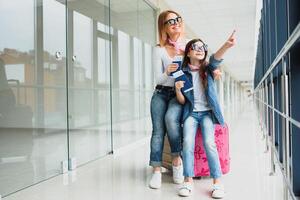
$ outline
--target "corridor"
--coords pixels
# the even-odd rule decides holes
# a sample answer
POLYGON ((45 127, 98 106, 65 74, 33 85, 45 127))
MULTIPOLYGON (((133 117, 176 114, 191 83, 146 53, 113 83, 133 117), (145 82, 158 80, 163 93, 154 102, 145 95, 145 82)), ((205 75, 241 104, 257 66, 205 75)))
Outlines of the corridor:
MULTIPOLYGON (((135 144, 135 147, 125 148, 117 152, 116 155, 110 155, 104 158, 87 164, 67 174, 58 176, 3 199, 6 200, 17 200, 21 199, 40 200, 79 200, 83 199, 96 200, 100 199, 111 200, 117 199, 132 200, 138 200, 142 199, 146 200, 183 199, 177 195, 177 186, 172 181, 172 175, 166 169, 163 174, 163 184, 161 189, 157 190, 149 189, 148 183, 151 173, 151 169, 148 165, 149 153, 149 138, 135 144)), ((230 127, 230 152, 231 162, 230 172, 223 177, 224 184, 226 188, 226 195, 225 199, 232 200, 282 200, 283 192, 283 178, 277 165, 276 172, 273 176, 269 176, 270 170, 270 151, 266 153, 265 141, 261 132, 252 100, 239 114, 237 119, 231 122, 230 127)), ((185 199, 199 199, 206 200, 211 199, 210 194, 211 179, 207 178, 195 179, 194 192, 192 196, 185 199)))

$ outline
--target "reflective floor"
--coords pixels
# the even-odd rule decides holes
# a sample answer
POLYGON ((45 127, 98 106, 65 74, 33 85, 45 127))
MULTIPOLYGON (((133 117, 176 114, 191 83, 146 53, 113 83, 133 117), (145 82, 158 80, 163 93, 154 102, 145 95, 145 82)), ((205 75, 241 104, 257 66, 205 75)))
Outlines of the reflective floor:
MULTIPOLYGON (((178 197, 176 191, 177 185, 173 184, 170 172, 166 171, 163 175, 163 184, 161 190, 155 190, 149 189, 147 185, 151 174, 151 169, 148 165, 149 151, 149 137, 147 139, 117 151, 115 155, 111 155, 77 168, 76 170, 63 175, 58 176, 29 188, 4 198, 4 200, 75 200, 89 199, 90 200, 103 199, 107 200, 126 199, 130 200, 141 199, 145 200, 156 199, 183 199, 178 197)), ((238 119, 231 123, 230 128, 230 143, 231 169, 230 173, 224 176, 223 179, 227 195, 225 199, 236 200, 283 200, 283 181, 278 166, 274 176, 269 176, 270 170, 270 166, 269 153, 265 153, 265 142, 262 137, 257 121, 253 106, 248 106, 239 115, 238 119)), ((211 199, 210 195, 211 179, 207 178, 195 181, 194 191, 192 196, 184 199, 211 199)))
MULTIPOLYGON (((58 130, 53 133, 33 133, 32 130, 22 129, 10 129, 4 130, 3 127, 0 131, 0 194, 5 195, 1 192, 11 193, 22 188, 29 186, 35 183, 61 173, 61 167, 59 162, 67 159, 66 139, 66 134, 64 130, 58 130)), ((76 156, 77 165, 81 165, 97 158, 107 155, 110 148, 110 138, 107 132, 109 125, 103 125, 99 127, 92 127, 88 129, 76 130, 72 130, 72 146, 70 146, 72 152, 72 156, 76 156)), ((115 123, 114 130, 114 148, 123 149, 119 148, 133 142, 131 140, 137 141, 148 136, 151 131, 151 121, 146 118, 115 123)))

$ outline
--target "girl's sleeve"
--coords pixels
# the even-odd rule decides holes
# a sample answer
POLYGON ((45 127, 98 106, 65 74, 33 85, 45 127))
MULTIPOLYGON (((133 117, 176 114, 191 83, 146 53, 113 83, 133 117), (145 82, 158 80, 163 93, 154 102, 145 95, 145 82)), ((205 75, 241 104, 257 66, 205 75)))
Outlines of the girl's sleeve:
POLYGON ((214 58, 214 54, 213 53, 210 57, 209 61, 208 68, 210 71, 213 71, 218 68, 220 64, 223 60, 224 59, 218 60, 214 58))
POLYGON ((161 85, 168 81, 168 76, 165 72, 164 74, 164 69, 161 56, 161 52, 159 47, 154 47, 153 50, 153 61, 154 73, 155 81, 157 85, 161 85))

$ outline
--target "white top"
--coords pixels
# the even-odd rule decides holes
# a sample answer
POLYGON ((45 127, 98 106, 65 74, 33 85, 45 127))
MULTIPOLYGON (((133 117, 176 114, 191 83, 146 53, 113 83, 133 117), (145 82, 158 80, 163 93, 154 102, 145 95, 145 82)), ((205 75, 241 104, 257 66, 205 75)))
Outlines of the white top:
POLYGON ((156 84, 159 85, 174 87, 175 79, 171 76, 169 76, 165 73, 164 73, 168 65, 177 60, 182 60, 182 56, 176 56, 173 58, 170 57, 165 47, 163 47, 157 46, 153 48, 153 59, 154 75, 156 84))
POLYGON ((193 84, 194 102, 194 106, 193 111, 204 111, 211 110, 211 108, 209 107, 205 93, 205 91, 202 83, 202 79, 200 79, 199 72, 199 71, 192 72, 191 70, 191 72, 193 80, 193 84))

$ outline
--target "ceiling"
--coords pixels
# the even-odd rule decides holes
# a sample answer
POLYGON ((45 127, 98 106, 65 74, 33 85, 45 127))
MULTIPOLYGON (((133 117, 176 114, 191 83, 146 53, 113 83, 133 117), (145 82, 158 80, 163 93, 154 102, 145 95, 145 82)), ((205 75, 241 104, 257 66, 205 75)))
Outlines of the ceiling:
POLYGON ((259 9, 260 0, 247 0, 243 1, 239 0, 177 0, 163 0, 163 7, 174 10, 181 14, 189 31, 188 36, 191 37, 199 37, 207 43, 211 51, 215 52, 227 39, 234 29, 237 31, 236 34, 237 44, 224 55, 224 69, 228 72, 238 81, 248 82, 252 82, 254 75, 254 63, 256 51, 256 44, 258 28, 257 23, 259 22, 258 18, 260 17, 260 7, 259 9))

